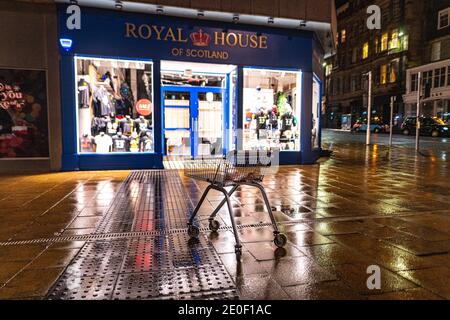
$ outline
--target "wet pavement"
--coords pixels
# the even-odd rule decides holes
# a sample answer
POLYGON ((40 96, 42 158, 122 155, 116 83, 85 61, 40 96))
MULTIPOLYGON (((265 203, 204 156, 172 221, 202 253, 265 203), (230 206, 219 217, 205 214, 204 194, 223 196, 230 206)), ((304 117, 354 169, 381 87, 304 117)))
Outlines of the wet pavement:
POLYGON ((263 200, 257 190, 246 187, 234 194, 232 200, 243 248, 242 256, 238 260, 234 252, 234 240, 227 211, 223 207, 218 214, 222 227, 217 234, 207 231, 207 216, 222 199, 219 193, 211 192, 200 211, 198 223, 202 228, 198 242, 188 241, 185 220, 208 184, 187 178, 178 170, 154 171, 119 171, 59 173, 17 176, 1 176, 0 184, 0 299, 336 299, 450 299, 450 229, 448 143, 440 138, 423 144, 422 154, 415 154, 409 141, 388 149, 385 136, 374 137, 374 145, 364 146, 364 136, 332 131, 324 131, 324 145, 334 151, 332 157, 312 166, 283 166, 274 174, 266 176, 264 184, 280 228, 289 238, 285 249, 275 249, 269 216, 264 210, 263 200), (367 268, 370 264, 381 267, 381 289, 367 289, 367 268))

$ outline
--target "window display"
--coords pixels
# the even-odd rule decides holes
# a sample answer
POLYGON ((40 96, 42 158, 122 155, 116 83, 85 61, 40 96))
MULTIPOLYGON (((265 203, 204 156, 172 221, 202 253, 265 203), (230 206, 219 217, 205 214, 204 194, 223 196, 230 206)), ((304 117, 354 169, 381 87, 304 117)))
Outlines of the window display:
POLYGON ((257 69, 246 68, 244 71, 244 98, 243 102, 244 108, 244 149, 261 150, 300 151, 299 135, 300 133, 299 129, 301 74, 300 72, 257 69))
POLYGON ((47 92, 46 81, 46 72, 41 70, 13 69, 0 69, 0 159, 11 158, 49 158, 48 126, 47 92))
POLYGON ((153 113, 152 63, 127 60, 117 60, 98 58, 84 58, 79 57, 75 59, 76 69, 79 151, 81 153, 141 152, 154 152, 153 113))

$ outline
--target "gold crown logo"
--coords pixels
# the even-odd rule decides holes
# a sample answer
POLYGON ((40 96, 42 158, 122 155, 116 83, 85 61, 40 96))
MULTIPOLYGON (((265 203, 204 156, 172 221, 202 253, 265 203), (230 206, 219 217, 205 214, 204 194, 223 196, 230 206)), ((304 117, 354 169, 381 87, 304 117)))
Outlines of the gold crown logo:
POLYGON ((209 34, 205 33, 200 29, 198 32, 194 32, 190 34, 190 37, 192 42, 194 46, 208 46, 211 38, 209 34))

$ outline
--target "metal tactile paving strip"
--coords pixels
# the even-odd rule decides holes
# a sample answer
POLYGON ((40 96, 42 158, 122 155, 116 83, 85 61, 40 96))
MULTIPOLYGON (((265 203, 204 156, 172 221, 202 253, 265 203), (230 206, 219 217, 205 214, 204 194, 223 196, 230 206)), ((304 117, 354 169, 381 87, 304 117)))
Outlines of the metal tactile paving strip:
POLYGON ((81 300, 85 299, 94 300, 109 300, 112 298, 112 294, 118 275, 114 274, 87 276, 80 276, 75 272, 65 272, 58 281, 51 292, 48 294, 47 298, 53 300, 81 300))
POLYGON ((198 240, 190 239, 186 231, 186 221, 192 210, 191 204, 176 172, 162 171, 142 171, 131 173, 120 190, 122 194, 116 197, 92 238, 86 235, 86 243, 54 286, 48 295, 48 299, 217 299, 237 299, 234 283, 205 234, 201 234, 198 240), (70 285, 79 281, 79 286, 70 285))

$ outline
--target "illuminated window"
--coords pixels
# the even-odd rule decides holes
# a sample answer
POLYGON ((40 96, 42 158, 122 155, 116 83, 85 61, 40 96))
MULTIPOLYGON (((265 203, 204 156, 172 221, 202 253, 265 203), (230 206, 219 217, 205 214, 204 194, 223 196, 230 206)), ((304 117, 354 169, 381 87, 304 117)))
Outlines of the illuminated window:
POLYGON ((386 84, 387 82, 387 65, 385 64, 383 65, 381 65, 380 70, 380 83, 382 84, 386 84))
POLYGON ((389 81, 390 83, 394 83, 397 81, 398 69, 399 64, 398 60, 395 60, 391 62, 389 66, 389 81))
POLYGON ((384 51, 388 49, 388 33, 384 33, 381 38, 381 51, 384 51))
POLYGON ((394 49, 399 47, 399 34, 397 29, 394 29, 391 35, 391 40, 389 45, 389 49, 394 49))
POLYGON ((375 48, 375 53, 379 53, 379 40, 378 35, 376 38, 375 36, 375 40, 374 44, 375 48))
POLYGON ((346 30, 344 29, 342 30, 341 31, 341 43, 345 43, 346 39, 346 30))
POLYGON ((367 41, 365 44, 364 42, 362 56, 363 59, 367 59, 369 55, 369 45, 367 41))

